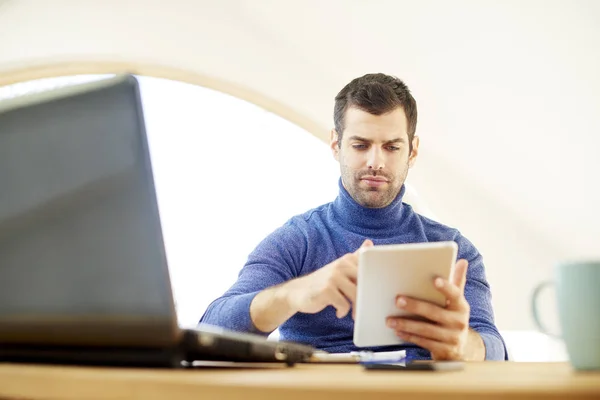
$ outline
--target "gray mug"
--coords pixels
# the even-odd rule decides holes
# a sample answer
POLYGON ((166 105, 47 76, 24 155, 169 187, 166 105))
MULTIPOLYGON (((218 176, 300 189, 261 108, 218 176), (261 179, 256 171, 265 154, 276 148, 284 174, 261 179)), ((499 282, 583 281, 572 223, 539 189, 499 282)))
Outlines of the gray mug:
POLYGON ((562 335, 571 364, 576 370, 600 370, 600 261, 580 262, 567 262, 556 265, 554 271, 555 281, 542 282, 535 289, 532 296, 532 311, 534 320, 539 330, 551 336, 558 336, 549 332, 540 320, 537 305, 537 298, 541 291, 548 286, 555 285, 559 319, 562 335))

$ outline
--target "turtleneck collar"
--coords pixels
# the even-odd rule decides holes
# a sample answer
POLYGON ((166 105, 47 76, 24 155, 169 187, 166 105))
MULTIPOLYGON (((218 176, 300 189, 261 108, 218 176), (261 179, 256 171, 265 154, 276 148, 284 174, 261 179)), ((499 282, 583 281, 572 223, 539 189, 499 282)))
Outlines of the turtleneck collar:
POLYGON ((398 195, 388 206, 381 208, 369 208, 358 204, 345 188, 340 177, 338 182, 339 190, 339 194, 332 204, 332 208, 337 222, 351 231, 370 237, 385 236, 398 231, 403 218, 404 205, 402 201, 405 190, 405 186, 403 185, 398 195))

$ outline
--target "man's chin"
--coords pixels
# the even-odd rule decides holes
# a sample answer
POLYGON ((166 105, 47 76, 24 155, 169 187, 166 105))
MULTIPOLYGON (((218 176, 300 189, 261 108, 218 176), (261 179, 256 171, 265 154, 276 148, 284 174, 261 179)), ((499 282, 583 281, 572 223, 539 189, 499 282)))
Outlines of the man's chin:
POLYGON ((381 193, 371 191, 362 196, 361 203, 364 207, 371 208, 382 208, 389 205, 390 201, 381 193))

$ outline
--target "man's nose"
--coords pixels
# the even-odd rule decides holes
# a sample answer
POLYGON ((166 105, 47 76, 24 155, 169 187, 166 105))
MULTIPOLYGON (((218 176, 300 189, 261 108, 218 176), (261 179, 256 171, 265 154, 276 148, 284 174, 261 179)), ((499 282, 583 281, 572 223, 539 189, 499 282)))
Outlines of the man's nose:
POLYGON ((374 147, 370 149, 368 156, 367 163, 367 167, 370 169, 376 170, 380 170, 384 168, 384 157, 380 149, 374 147))

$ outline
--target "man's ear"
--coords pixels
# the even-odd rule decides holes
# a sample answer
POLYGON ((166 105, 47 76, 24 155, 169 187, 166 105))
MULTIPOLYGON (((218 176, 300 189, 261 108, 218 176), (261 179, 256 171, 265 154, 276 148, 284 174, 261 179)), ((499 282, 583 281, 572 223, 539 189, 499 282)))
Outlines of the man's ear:
POLYGON ((339 161, 339 153, 340 147, 339 136, 336 130, 332 129, 330 133, 330 147, 333 155, 336 160, 339 161))
POLYGON ((418 136, 414 136, 413 140, 412 141, 412 148, 411 153, 409 156, 409 161, 408 163, 410 168, 412 168, 416 162, 417 157, 419 152, 419 146, 420 140, 418 136))

